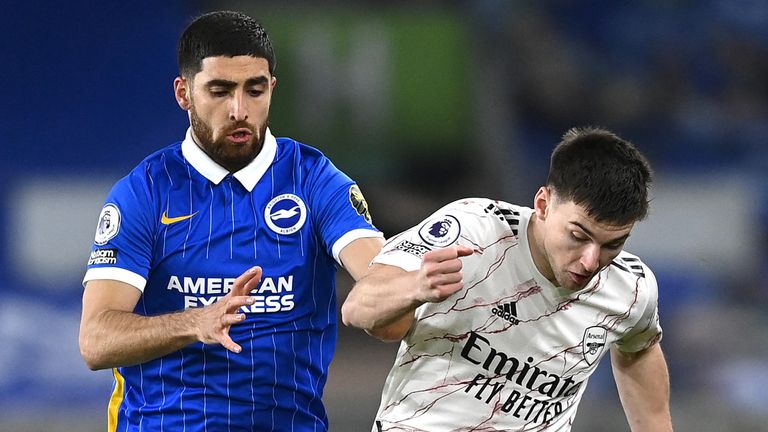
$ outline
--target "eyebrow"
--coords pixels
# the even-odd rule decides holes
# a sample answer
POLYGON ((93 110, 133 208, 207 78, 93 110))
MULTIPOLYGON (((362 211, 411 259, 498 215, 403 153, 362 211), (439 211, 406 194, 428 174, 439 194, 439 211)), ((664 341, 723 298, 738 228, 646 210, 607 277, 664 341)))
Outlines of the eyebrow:
MULTIPOLYGON (((595 236, 592 232, 580 223, 575 221, 570 222, 575 225, 585 232, 587 235, 594 238, 595 236)), ((603 244, 609 244, 616 243, 622 241, 624 241, 631 235, 628 233, 624 235, 606 242, 603 244)))
MULTIPOLYGON (((213 79, 205 83, 205 88, 220 87, 226 89, 231 89, 237 87, 238 83, 237 82, 223 79, 213 79)), ((256 77, 250 78, 245 81, 245 87, 249 87, 266 84, 269 82, 268 77, 263 76, 256 77)))

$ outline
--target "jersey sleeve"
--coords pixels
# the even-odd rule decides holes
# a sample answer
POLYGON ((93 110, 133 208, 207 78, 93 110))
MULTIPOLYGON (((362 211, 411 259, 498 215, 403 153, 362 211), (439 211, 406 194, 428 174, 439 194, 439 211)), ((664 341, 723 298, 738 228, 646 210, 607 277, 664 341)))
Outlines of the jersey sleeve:
POLYGON ((419 224, 391 238, 384 246, 382 251, 374 258, 373 263, 384 264, 399 267, 406 271, 418 270, 421 264, 423 256, 431 250, 445 247, 455 244, 459 244, 474 248, 476 239, 490 228, 486 223, 485 230, 480 229, 484 223, 484 215, 477 210, 481 208, 482 201, 469 199, 453 202, 443 207, 431 215, 419 224))
POLYGON ((147 183, 150 179, 138 169, 116 183, 106 199, 100 214, 83 285, 92 280, 104 279, 115 280, 127 283, 143 291, 148 277, 153 247, 153 212, 147 183))
POLYGON ((311 174, 308 197, 310 210, 319 234, 327 251, 340 264, 339 255, 342 249, 356 239, 371 237, 383 237, 383 235, 373 224, 367 203, 356 183, 336 167, 326 157, 320 157, 311 174))
POLYGON ((662 329, 660 323, 658 311, 658 291, 656 278, 650 269, 644 265, 645 281, 645 289, 648 294, 644 296, 646 301, 644 307, 641 317, 632 329, 622 338, 616 342, 617 348, 623 352, 638 352, 650 347, 661 340, 662 336, 662 329))

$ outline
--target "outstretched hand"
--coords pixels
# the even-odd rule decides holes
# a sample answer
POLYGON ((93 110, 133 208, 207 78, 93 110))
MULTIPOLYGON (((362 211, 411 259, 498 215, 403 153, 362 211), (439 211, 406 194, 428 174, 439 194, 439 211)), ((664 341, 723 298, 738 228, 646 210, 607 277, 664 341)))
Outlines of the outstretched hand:
POLYGON ((430 251, 423 256, 422 264, 418 272, 418 285, 417 300, 424 302, 440 302, 464 287, 461 257, 469 256, 474 253, 473 249, 462 245, 456 245, 449 247, 430 251))
POLYGON ((235 280, 230 292, 216 302, 201 309, 198 319, 198 339, 204 343, 209 344, 218 343, 234 353, 242 352, 241 346, 234 342, 229 335, 229 330, 231 326, 245 320, 245 314, 238 313, 239 307, 254 304, 255 298, 250 296, 250 292, 256 288, 261 279, 263 271, 258 265, 246 271, 235 280))

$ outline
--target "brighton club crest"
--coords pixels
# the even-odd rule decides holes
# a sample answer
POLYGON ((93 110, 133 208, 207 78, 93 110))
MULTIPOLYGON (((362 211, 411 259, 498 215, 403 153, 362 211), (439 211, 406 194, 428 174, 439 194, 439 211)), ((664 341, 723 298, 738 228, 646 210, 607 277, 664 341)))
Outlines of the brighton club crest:
POLYGON ((293 194, 288 193, 274 197, 266 206, 264 212, 264 216, 267 226, 276 233, 284 235, 292 234, 298 231, 305 223, 307 216, 307 211, 306 206, 301 198, 293 194))

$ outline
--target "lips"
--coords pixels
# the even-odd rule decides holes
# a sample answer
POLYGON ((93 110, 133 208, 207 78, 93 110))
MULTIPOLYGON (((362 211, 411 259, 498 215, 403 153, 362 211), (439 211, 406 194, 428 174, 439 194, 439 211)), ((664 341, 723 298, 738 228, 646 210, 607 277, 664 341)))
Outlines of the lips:
POLYGON ((571 278, 577 285, 581 286, 587 283, 590 277, 589 275, 583 275, 568 271, 570 272, 568 272, 571 278))
POLYGON ((244 143, 249 141, 254 134, 248 129, 244 128, 240 128, 233 131, 227 135, 227 139, 232 142, 237 143, 244 143))

